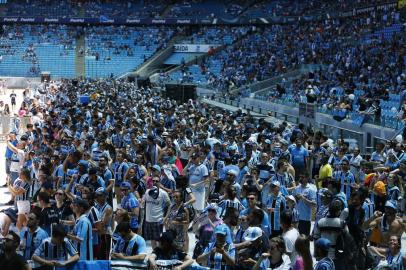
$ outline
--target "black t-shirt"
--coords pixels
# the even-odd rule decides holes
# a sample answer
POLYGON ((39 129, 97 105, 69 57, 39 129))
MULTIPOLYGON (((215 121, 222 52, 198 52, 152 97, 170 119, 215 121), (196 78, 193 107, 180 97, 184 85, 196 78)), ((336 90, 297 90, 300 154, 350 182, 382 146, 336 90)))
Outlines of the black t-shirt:
POLYGON ((52 224, 58 224, 59 222, 59 215, 57 210, 53 207, 45 207, 40 213, 39 226, 42 227, 45 231, 50 232, 50 227, 51 229, 52 224))
POLYGON ((6 256, 4 255, 0 255, 0 260, 1 270, 25 270, 26 268, 26 261, 22 256, 18 254, 15 254, 10 257, 11 258, 6 258, 6 256))
POLYGON ((163 251, 160 247, 158 247, 154 249, 153 252, 157 256, 156 260, 178 260, 183 261, 187 255, 187 254, 182 251, 174 249, 171 250, 169 254, 168 253, 163 251))
POLYGON ((73 212, 70 206, 71 204, 71 203, 67 201, 66 200, 60 208, 59 208, 55 206, 55 208, 58 214, 60 220, 66 220, 69 216, 73 215, 73 212))

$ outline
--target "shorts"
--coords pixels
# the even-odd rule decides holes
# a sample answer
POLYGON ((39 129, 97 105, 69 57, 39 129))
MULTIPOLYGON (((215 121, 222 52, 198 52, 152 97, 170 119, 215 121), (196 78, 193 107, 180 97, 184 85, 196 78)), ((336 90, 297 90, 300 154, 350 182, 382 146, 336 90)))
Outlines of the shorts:
POLYGON ((17 202, 18 215, 22 215, 29 214, 30 212, 30 201, 26 200, 22 201, 17 201, 16 204, 17 202))
POLYGON ((143 232, 143 236, 145 240, 154 240, 158 241, 163 231, 163 224, 162 224, 159 222, 146 222, 144 223, 143 232))
POLYGON ((6 168, 6 174, 9 175, 10 173, 11 160, 12 159, 8 158, 5 160, 6 168))

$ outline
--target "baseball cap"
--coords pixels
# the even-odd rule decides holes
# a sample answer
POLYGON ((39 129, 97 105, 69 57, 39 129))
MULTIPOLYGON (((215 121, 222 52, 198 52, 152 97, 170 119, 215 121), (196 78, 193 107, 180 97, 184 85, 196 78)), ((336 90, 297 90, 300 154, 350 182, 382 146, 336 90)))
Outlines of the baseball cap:
POLYGON ((92 168, 89 169, 88 173, 89 175, 93 175, 97 174, 97 168, 92 167, 92 168))
POLYGON ((79 166, 83 166, 86 167, 87 170, 88 165, 88 161, 84 160, 80 160, 78 164, 79 166))
POLYGON ((227 174, 230 174, 236 176, 238 175, 238 172, 235 170, 232 169, 228 171, 227 174))
POLYGON ((123 182, 120 184, 120 188, 123 189, 131 189, 131 184, 128 182, 123 182))
POLYGON ((80 207, 81 207, 86 210, 89 208, 89 203, 85 200, 80 198, 76 198, 73 202, 73 204, 75 204, 80 207))
POLYGON ((21 136, 20 139, 22 141, 27 141, 28 140, 28 136, 25 134, 21 136))
POLYGON ((293 195, 289 195, 285 197, 287 198, 286 199, 290 200, 294 202, 296 205, 296 200, 294 196, 293 195))
POLYGON ((152 166, 152 169, 159 171, 161 171, 161 167, 158 165, 156 164, 152 166))
POLYGON ((215 234, 227 235, 228 229, 228 228, 225 224, 222 224, 218 225, 215 229, 215 234))
POLYGON ((279 181, 275 180, 276 181, 272 181, 270 184, 271 186, 275 186, 280 187, 281 185, 279 181))
POLYGON ((387 202, 386 200, 385 207, 391 208, 395 210, 397 210, 397 207, 396 206, 392 201, 388 200, 387 202))
POLYGON ((105 188, 101 187, 99 187, 95 192, 96 195, 107 195, 107 192, 105 188))
POLYGON ((262 237, 262 229, 258 227, 250 227, 244 232, 243 237, 244 241, 253 241, 259 238, 260 237, 262 237))
POLYGON ((332 198, 333 196, 332 192, 327 189, 326 189, 322 191, 321 192, 321 196, 323 197, 327 197, 332 198))
POLYGON ((77 170, 72 169, 68 169, 67 172, 67 176, 72 176, 77 173, 77 170))
POLYGON ((325 238, 320 238, 315 241, 315 247, 319 248, 323 250, 328 251, 330 248, 331 244, 330 240, 329 240, 325 238))

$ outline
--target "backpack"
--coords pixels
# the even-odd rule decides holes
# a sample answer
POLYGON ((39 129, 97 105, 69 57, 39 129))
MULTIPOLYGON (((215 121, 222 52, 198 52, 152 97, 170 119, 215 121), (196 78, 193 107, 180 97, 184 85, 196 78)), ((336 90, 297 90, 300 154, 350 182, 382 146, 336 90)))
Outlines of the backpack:
POLYGON ((354 239, 350 233, 344 229, 345 223, 343 223, 339 235, 337 236, 335 250, 335 255, 336 259, 344 261, 349 262, 348 265, 355 265, 355 263, 353 263, 357 258, 357 246, 354 240, 354 239))

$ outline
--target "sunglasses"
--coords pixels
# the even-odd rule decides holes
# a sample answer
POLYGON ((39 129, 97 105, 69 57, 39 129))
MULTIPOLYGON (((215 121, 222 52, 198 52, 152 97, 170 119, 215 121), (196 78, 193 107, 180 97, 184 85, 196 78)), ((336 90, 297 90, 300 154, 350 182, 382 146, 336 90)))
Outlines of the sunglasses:
POLYGON ((65 194, 62 194, 64 193, 58 192, 54 194, 58 195, 62 195, 61 196, 65 194))
POLYGON ((255 200, 255 197, 249 197, 248 200, 255 200))

